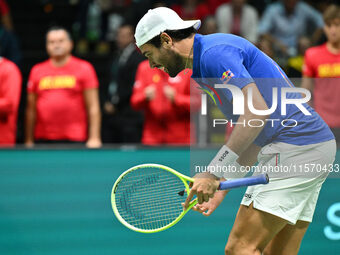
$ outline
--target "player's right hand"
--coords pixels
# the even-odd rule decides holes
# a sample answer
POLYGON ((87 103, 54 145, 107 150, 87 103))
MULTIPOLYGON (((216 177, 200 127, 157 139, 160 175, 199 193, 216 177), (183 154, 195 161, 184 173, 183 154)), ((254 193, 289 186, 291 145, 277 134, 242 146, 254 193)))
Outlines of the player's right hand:
POLYGON ((191 188, 187 198, 183 206, 185 210, 189 205, 191 200, 192 200, 194 195, 196 195, 198 204, 202 204, 204 202, 208 202, 210 198, 211 198, 215 195, 214 194, 218 188, 220 183, 212 174, 208 173, 208 176, 204 176, 207 174, 206 173, 202 173, 195 175, 193 184, 191 188))

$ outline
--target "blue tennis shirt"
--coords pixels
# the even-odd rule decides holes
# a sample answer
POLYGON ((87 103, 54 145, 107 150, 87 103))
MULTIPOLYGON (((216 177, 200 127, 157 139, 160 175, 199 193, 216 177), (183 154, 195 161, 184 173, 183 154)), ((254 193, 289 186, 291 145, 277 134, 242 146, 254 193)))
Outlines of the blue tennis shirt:
MULTIPOLYGON (((202 87, 211 91, 215 84, 221 84, 234 85, 241 89, 250 83, 255 83, 269 108, 273 105, 273 88, 278 88, 278 104, 276 110, 270 115, 270 119, 274 119, 277 121, 268 121, 254 142, 256 145, 261 146, 274 142, 282 142, 297 145, 305 145, 318 143, 334 139, 334 136, 328 126, 316 112, 306 103, 302 105, 312 114, 307 116, 296 106, 292 104, 288 104, 286 108, 286 115, 281 115, 281 89, 285 87, 290 88, 294 86, 285 74, 283 70, 270 58, 251 43, 240 37, 229 34, 214 34, 203 36, 197 33, 194 38, 193 53, 193 71, 192 78, 196 80, 202 87), (282 126, 281 121, 294 119, 298 124, 294 127, 293 123, 286 122, 282 126)), ((213 94, 219 108, 223 113, 227 119, 236 123, 240 115, 234 115, 232 103, 233 99, 231 91, 225 88, 217 88, 213 94)), ((301 93, 288 93, 286 98, 293 99, 301 98, 301 93)))

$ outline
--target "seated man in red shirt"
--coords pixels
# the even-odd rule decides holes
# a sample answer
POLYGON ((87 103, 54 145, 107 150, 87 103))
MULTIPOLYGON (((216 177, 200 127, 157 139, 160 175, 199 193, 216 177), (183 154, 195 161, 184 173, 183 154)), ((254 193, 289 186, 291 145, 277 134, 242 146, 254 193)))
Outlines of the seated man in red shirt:
POLYGON ((72 56, 71 52, 73 44, 68 31, 60 27, 53 27, 47 32, 46 39, 46 46, 50 59, 35 65, 32 69, 29 77, 28 86, 28 92, 26 114, 26 121, 25 142, 26 146, 33 146, 35 140, 40 140, 40 142, 86 142, 86 146, 90 148, 96 148, 101 146, 100 131, 100 126, 101 118, 99 105, 98 88, 98 80, 94 68, 90 63, 72 56))
POLYGON ((325 24, 324 29, 327 38, 327 42, 319 46, 308 49, 305 54, 303 74, 304 76, 302 87, 306 88, 313 92, 313 100, 312 102, 315 109, 329 126, 332 130, 336 138, 338 147, 340 147, 340 99, 340 34, 340 7, 333 5, 328 7, 323 15, 325 24), (316 78, 314 81, 310 78, 316 78))
POLYGON ((137 110, 143 110, 145 114, 145 118, 142 139, 142 143, 148 145, 158 145, 162 144, 181 145, 190 145, 190 82, 191 70, 185 70, 180 73, 174 78, 169 77, 167 73, 157 68, 150 68, 148 61, 144 60, 138 67, 131 102, 132 107, 137 110))
POLYGON ((21 87, 22 77, 20 72, 17 66, 12 62, 4 58, 0 57, 0 147, 11 147, 15 145, 16 132, 17 124, 17 115, 19 106, 21 87))

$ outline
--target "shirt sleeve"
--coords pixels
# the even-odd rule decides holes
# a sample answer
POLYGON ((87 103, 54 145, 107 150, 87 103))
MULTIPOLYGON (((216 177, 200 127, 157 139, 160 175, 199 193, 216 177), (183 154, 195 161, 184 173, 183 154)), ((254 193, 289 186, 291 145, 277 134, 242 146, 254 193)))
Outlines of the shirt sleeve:
POLYGON ((83 90, 84 89, 98 88, 99 86, 99 82, 94 68, 90 63, 86 62, 84 64, 84 68, 81 82, 83 90))
MULTIPOLYGON (((211 78, 213 79, 209 80, 205 80, 212 84, 210 85, 221 84, 233 85, 241 89, 250 83, 254 82, 253 78, 250 75, 244 65, 245 59, 242 50, 238 48, 233 47, 224 45, 220 45, 211 48, 204 53, 202 60, 202 69, 204 73, 204 77, 211 78)), ((229 90, 223 89, 222 92, 227 96, 228 100, 232 101, 232 95, 229 90)))
POLYGON ((303 75, 309 77, 315 77, 316 75, 316 73, 314 69, 313 63, 310 56, 310 51, 307 50, 304 57, 303 71, 303 75))
POLYGON ((36 67, 33 67, 30 72, 27 85, 27 92, 30 93, 36 93, 37 91, 39 81, 37 76, 36 73, 37 73, 36 71, 36 67))

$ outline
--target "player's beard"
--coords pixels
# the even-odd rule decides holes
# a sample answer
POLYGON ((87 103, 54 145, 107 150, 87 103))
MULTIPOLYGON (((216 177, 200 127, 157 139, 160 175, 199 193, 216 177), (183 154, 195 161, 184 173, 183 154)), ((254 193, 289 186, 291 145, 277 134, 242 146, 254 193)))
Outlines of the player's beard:
POLYGON ((165 67, 165 71, 171 76, 169 77, 175 77, 179 74, 178 73, 185 69, 185 65, 183 59, 180 55, 175 52, 171 50, 165 50, 167 51, 163 54, 162 54, 164 57, 164 63, 167 63, 163 66, 165 67))

